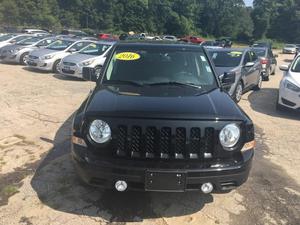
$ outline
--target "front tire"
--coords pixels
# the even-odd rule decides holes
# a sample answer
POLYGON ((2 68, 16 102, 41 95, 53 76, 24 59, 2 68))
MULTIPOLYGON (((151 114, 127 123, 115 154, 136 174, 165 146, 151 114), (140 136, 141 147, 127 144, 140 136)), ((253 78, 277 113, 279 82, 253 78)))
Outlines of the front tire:
POLYGON ((27 52, 25 53, 23 53, 20 57, 20 61, 18 62, 22 65, 26 65, 26 57, 30 54, 27 52))
POLYGON ((59 73, 59 71, 58 66, 61 60, 59 59, 60 60, 56 60, 53 65, 52 71, 55 73, 59 73))
POLYGON ((241 81, 239 81, 235 90, 233 98, 236 103, 240 102, 241 98, 242 98, 243 90, 243 85, 241 81))

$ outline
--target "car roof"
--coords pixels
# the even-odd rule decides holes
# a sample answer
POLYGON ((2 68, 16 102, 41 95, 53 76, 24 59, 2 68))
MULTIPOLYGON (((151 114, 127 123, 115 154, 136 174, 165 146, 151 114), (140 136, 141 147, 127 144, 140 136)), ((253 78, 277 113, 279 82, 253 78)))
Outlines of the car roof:
POLYGON ((117 42, 116 46, 119 47, 138 48, 142 48, 144 47, 149 48, 153 47, 154 48, 166 48, 183 49, 181 48, 192 49, 203 50, 203 47, 199 45, 190 43, 182 42, 176 42, 164 40, 160 41, 149 41, 139 40, 141 41, 136 40, 134 41, 123 41, 117 42))
POLYGON ((250 50, 250 48, 207 48, 208 51, 216 51, 214 52, 219 51, 219 52, 223 51, 221 52, 236 51, 245 52, 246 50, 250 50))

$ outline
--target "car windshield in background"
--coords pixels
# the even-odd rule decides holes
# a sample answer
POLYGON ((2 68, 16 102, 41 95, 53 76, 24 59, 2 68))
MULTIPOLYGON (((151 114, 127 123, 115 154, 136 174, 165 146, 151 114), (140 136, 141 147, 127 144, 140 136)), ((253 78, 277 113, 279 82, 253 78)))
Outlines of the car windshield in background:
POLYGON ((74 43, 74 41, 66 40, 58 40, 54 42, 47 47, 47 49, 54 50, 58 50, 58 51, 62 50, 60 51, 64 50, 70 46, 74 43))
POLYGON ((13 37, 12 41, 17 42, 21 41, 22 40, 30 38, 27 36, 19 36, 14 38, 13 37))
POLYGON ((209 53, 216 67, 235 67, 239 66, 240 63, 242 58, 243 52, 241 51, 210 51, 209 53))
POLYGON ((103 54, 110 46, 111 48, 111 45, 105 44, 97 44, 93 43, 89 45, 79 52, 81 54, 85 54, 99 56, 103 54))
POLYGON ((217 87, 215 78, 210 66, 203 52, 197 51, 188 51, 169 49, 142 49, 133 51, 131 50, 116 51, 112 57, 105 75, 103 83, 114 83, 114 82, 127 84, 152 85, 183 85, 200 88, 203 90, 210 90, 217 87))
POLYGON ((17 43, 19 45, 30 45, 35 43, 42 39, 41 37, 33 37, 26 39, 22 40, 17 43))
POLYGON ((300 57, 298 57, 293 64, 291 68, 292 73, 293 72, 300 73, 300 57))
POLYGON ((264 57, 266 54, 266 50, 262 49, 253 49, 253 50, 256 54, 256 55, 260 57, 264 57))
POLYGON ((5 41, 13 37, 15 35, 11 34, 7 34, 7 35, 0 36, 0 42, 3 41, 5 41))

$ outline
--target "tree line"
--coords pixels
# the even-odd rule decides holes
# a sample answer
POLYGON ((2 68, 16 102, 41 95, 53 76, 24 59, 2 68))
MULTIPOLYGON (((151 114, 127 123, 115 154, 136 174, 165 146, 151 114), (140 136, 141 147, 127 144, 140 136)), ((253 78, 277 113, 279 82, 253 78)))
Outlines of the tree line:
POLYGON ((300 1, 292 0, 254 0, 253 7, 246 7, 243 0, 0 0, 0 25, 3 27, 36 27, 58 31, 64 28, 77 28, 113 33, 119 33, 131 31, 138 32, 146 32, 154 34, 170 34, 179 36, 188 35, 200 35, 205 37, 214 36, 212 37, 230 36, 236 40, 247 41, 254 39, 270 38, 284 41, 297 42, 300 31, 300 1))

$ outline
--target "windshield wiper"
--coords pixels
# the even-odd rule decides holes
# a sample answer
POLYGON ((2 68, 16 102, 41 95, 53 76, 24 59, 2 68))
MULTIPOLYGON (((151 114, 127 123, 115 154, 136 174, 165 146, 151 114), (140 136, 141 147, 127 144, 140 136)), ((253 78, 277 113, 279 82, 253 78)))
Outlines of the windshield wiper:
POLYGON ((151 83, 147 85, 154 86, 161 86, 166 85, 166 86, 168 85, 173 86, 171 85, 176 86, 183 86, 190 87, 194 88, 201 89, 202 87, 193 83, 188 83, 172 82, 161 82, 157 83, 151 83))
POLYGON ((107 80, 102 83, 104 84, 122 84, 129 85, 138 86, 140 87, 144 85, 142 84, 137 82, 126 80, 107 80))

